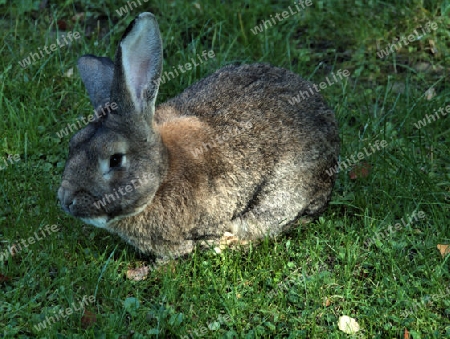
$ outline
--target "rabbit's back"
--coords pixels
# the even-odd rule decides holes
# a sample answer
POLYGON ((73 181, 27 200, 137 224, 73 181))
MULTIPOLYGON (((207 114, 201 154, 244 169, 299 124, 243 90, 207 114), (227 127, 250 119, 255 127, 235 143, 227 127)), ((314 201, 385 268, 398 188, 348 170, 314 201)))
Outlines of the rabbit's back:
POLYGON ((240 154, 246 156, 246 162, 254 162, 256 167, 261 169, 270 167, 281 159, 302 160, 302 166, 311 163, 322 163, 327 169, 335 164, 337 160, 339 145, 338 129, 334 113, 327 105, 319 94, 309 90, 312 84, 302 79, 293 72, 266 64, 252 64, 239 66, 231 65, 223 68, 196 83, 174 98, 159 106, 155 114, 155 121, 161 125, 169 121, 173 123, 180 118, 195 121, 197 131, 190 138, 197 138, 189 145, 192 154, 204 155, 211 149, 211 157, 216 153, 227 154, 232 158, 240 154), (315 94, 299 103, 293 105, 289 102, 301 91, 315 94))
MULTIPOLYGON (((259 110, 264 113, 265 119, 283 119, 283 117, 300 117, 303 124, 308 121, 313 123, 316 118, 320 118, 322 112, 329 109, 319 94, 309 90, 313 84, 304 80, 294 73, 285 69, 267 64, 258 63, 246 65, 230 65, 222 68, 194 84, 181 93, 161 106, 171 106, 183 115, 193 115, 207 119, 213 119, 218 122, 228 120, 232 121, 237 119, 241 121, 254 119, 254 113, 259 110), (292 106, 293 97, 297 96, 300 92, 304 92, 308 98, 292 106)), ((158 122, 158 112, 154 117, 158 122)), ((334 116, 330 119, 334 121, 334 116)))

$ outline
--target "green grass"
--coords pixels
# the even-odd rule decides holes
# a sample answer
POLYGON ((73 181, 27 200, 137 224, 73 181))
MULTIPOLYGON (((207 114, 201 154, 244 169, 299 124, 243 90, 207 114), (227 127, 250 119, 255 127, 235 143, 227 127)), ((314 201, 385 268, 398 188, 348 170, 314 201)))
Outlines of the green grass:
POLYGON ((0 159, 17 154, 21 158, 0 172, 0 252, 32 236, 46 225, 59 225, 59 230, 19 251, 16 255, 0 262, 0 338, 200 338, 351 338, 336 326, 341 315, 353 316, 361 326, 357 338, 402 338, 406 328, 414 338, 450 338, 450 289, 449 256, 442 258, 436 246, 450 243, 449 214, 450 198, 450 115, 417 129, 414 124, 439 108, 450 104, 450 4, 449 0, 407 1, 312 1, 313 5, 255 36, 250 29, 294 4, 290 1, 150 1, 132 11, 132 15, 119 17, 115 11, 127 2, 64 1, 39 10, 39 1, 0 2, 2 36, 0 86, 0 159), (263 61, 285 67, 319 84, 333 71, 347 69, 351 74, 348 80, 328 87, 321 92, 337 113, 342 141, 341 160, 347 159, 375 141, 387 140, 388 146, 363 159, 370 172, 353 179, 354 171, 347 167, 340 172, 329 209, 317 221, 273 241, 266 241, 246 252, 226 251, 220 256, 211 251, 198 251, 188 258, 172 262, 150 273, 145 281, 135 282, 125 279, 125 271, 150 262, 116 236, 83 224, 59 210, 56 194, 67 153, 69 136, 60 140, 55 133, 82 116, 87 116, 92 109, 75 67, 76 58, 85 53, 111 56, 130 18, 147 9, 157 16, 164 41, 165 70, 183 63, 204 50, 213 50, 217 57, 161 86, 159 103, 177 94, 189 85, 227 64, 263 61), (24 70, 19 63, 25 56, 56 41, 54 18, 82 36, 71 45, 56 50, 24 70), (376 48, 385 48, 402 36, 406 36, 428 21, 437 22, 437 30, 380 60, 376 48), (33 326, 93 294, 96 300, 85 307, 97 317, 89 326, 79 310, 39 332, 33 326), (397 230, 388 227, 421 210, 427 216, 397 230), (83 11, 86 17, 76 23, 70 18, 83 11), (431 88, 435 91, 431 99, 424 94, 431 88), (64 76, 73 67, 74 75, 64 76), (373 244, 369 247, 363 244, 370 239, 373 244))

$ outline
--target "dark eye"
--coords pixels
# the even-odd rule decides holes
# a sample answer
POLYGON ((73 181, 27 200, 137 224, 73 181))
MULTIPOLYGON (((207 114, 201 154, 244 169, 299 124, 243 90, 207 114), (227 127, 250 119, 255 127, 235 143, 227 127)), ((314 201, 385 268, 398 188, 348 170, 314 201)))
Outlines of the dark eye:
POLYGON ((120 167, 122 163, 122 159, 123 155, 121 154, 115 154, 111 156, 110 157, 110 168, 120 167))

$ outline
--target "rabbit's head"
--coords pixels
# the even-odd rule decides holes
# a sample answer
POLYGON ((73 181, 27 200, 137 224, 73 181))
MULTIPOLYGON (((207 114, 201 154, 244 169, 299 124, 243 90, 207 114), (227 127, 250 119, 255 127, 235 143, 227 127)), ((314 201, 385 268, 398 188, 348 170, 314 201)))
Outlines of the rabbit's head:
POLYGON ((64 210, 72 215, 98 227, 106 227, 111 220, 136 214, 143 210, 155 194, 167 170, 167 152, 158 133, 154 127, 153 119, 160 75, 162 71, 162 41, 157 23, 152 13, 142 13, 129 26, 124 34, 115 54, 115 63, 107 58, 85 55, 78 60, 78 68, 92 103, 97 112, 103 112, 90 119, 90 123, 71 138, 68 157, 63 175, 61 186, 58 191, 58 197, 64 210))

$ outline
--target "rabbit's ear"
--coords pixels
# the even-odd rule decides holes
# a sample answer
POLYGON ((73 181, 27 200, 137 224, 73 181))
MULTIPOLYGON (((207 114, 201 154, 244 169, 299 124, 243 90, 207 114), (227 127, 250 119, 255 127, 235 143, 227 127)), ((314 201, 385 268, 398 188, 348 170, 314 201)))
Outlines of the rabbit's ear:
POLYGON ((111 59, 104 57, 98 57, 91 55, 85 55, 80 57, 77 63, 77 67, 90 98, 92 104, 95 110, 100 106, 102 106, 110 100, 110 93, 114 70, 114 64, 111 59))
POLYGON ((150 126, 154 114, 156 98, 159 86, 160 75, 162 71, 162 41, 158 25, 152 13, 144 12, 139 15, 127 28, 117 50, 115 60, 115 71, 111 95, 113 101, 117 101, 120 107, 124 108, 121 114, 135 114, 142 115, 150 126))

